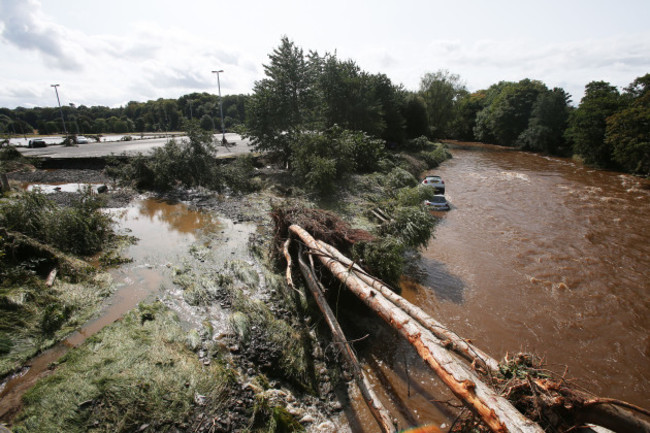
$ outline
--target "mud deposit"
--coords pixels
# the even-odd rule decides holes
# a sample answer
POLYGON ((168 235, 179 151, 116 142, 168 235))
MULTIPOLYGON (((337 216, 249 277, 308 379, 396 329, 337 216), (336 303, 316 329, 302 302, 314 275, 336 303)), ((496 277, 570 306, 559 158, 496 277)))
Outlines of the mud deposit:
MULTIPOLYGON (((115 290, 103 307, 100 314, 58 345, 35 358, 22 370, 1 384, 0 420, 10 426, 21 417, 13 418, 20 409, 22 396, 39 380, 57 374, 59 358, 67 364, 67 353, 85 348, 88 339, 138 308, 141 303, 150 304, 159 301, 176 314, 195 359, 206 368, 216 362, 225 362, 237 372, 238 391, 228 396, 226 413, 212 411, 207 403, 198 395, 190 431, 241 431, 248 427, 261 397, 270 408, 277 407, 311 432, 350 431, 341 422, 338 415, 344 403, 339 402, 327 374, 325 359, 314 334, 312 368, 324 373, 313 382, 319 388, 316 397, 297 389, 276 376, 284 368, 277 343, 269 342, 264 331, 255 326, 249 329, 248 344, 243 345, 232 322, 233 302, 237 302, 237 293, 243 293, 245 298, 263 305, 276 317, 290 319, 291 314, 286 308, 282 285, 266 267, 269 263, 266 242, 270 229, 268 196, 254 194, 236 198, 199 191, 182 191, 158 197, 138 195, 132 191, 115 189, 105 177, 91 170, 65 170, 11 176, 14 182, 64 185, 75 184, 108 185, 108 210, 117 222, 118 232, 137 238, 137 242, 125 248, 120 254, 133 260, 109 271, 115 290), (259 377, 266 377, 264 387, 258 387, 259 377)), ((80 193, 61 188, 48 194, 57 204, 64 205, 80 193)))

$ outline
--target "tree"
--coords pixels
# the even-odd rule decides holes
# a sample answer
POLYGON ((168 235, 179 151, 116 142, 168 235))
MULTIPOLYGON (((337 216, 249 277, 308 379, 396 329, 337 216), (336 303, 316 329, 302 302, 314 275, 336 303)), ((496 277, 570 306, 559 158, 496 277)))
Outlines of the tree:
POLYGON ((420 87, 420 94, 426 103, 430 132, 429 136, 436 137, 446 137, 449 133, 449 129, 450 125, 454 119, 455 110, 454 109, 456 103, 466 92, 465 86, 462 82, 459 75, 453 74, 446 70, 440 70, 434 73, 427 73, 421 78, 420 87))
POLYGON ((650 176, 650 73, 644 76, 637 78, 626 90, 625 97, 631 99, 630 106, 606 119, 606 129, 605 144, 612 148, 614 161, 628 172, 650 176))
POLYGON ((569 127, 566 132, 566 136, 573 144, 574 153, 582 157, 586 163, 604 167, 612 167, 614 163, 612 145, 605 141, 605 137, 607 124, 606 119, 617 112, 621 108, 622 100, 621 95, 615 87, 604 81, 595 81, 587 84, 584 95, 578 108, 572 112, 569 121, 569 127))
POLYGON ((568 122, 570 96, 562 88, 555 88, 552 90, 541 93, 533 105, 528 124, 528 128, 521 133, 517 140, 517 144, 526 149, 553 154, 564 153, 566 149, 564 135, 568 122))
POLYGON ((466 140, 475 140, 474 129, 476 126, 478 113, 484 108, 487 90, 481 90, 476 92, 462 96, 456 105, 456 113, 455 118, 450 127, 452 136, 458 138, 466 140))
POLYGON ((288 162, 291 154, 291 138, 302 131, 309 129, 313 122, 314 95, 313 88, 313 75, 310 71, 310 65, 305 58, 303 51, 285 36, 282 38, 280 46, 269 55, 270 65, 263 65, 267 78, 255 83, 253 95, 249 99, 247 107, 248 115, 246 122, 246 136, 251 138, 252 143, 257 151, 272 151, 280 154, 284 161, 288 162))
POLYGON ((478 113, 475 130, 479 139, 485 141, 493 141, 497 144, 508 146, 514 146, 519 136, 528 126, 529 119, 535 102, 540 94, 549 91, 544 84, 537 80, 524 79, 517 83, 507 82, 502 82, 488 89, 485 108, 478 113))
POLYGON ((410 93, 405 97, 405 101, 402 107, 402 112, 405 122, 405 132, 407 140, 422 136, 426 136, 429 132, 428 115, 427 117, 426 105, 423 99, 420 95, 414 93, 410 93))

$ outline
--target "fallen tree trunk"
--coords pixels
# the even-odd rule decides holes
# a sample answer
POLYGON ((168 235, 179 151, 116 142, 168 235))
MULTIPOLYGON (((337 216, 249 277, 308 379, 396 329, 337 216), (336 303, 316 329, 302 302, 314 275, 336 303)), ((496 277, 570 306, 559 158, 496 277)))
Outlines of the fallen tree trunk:
POLYGON ((437 337, 445 342, 453 351, 469 361, 486 368, 493 372, 499 371, 499 365, 498 361, 445 327, 421 309, 400 296, 380 281, 369 275, 361 268, 330 245, 321 241, 317 241, 319 246, 335 259, 347 267, 352 267, 352 269, 359 278, 371 287, 377 290, 385 297, 416 320, 437 337))
POLYGON ((335 316, 326 300, 310 267, 309 267, 299 255, 299 263, 302 274, 320 309, 332 333, 334 341, 339 351, 349 365, 358 387, 365 401, 373 416, 378 423, 383 433, 394 433, 396 430, 388 411, 382 404, 374 392, 370 383, 367 379, 360 366, 357 358, 346 338, 335 316))
POLYGON ((327 255, 313 237, 299 226, 291 225, 289 229, 300 237, 303 242, 318 255, 321 262, 342 282, 368 306, 393 327, 414 346, 419 355, 461 401, 483 420, 493 432, 502 433, 508 432, 543 433, 542 429, 537 424, 526 418, 505 399, 497 394, 480 380, 471 370, 451 355, 444 347, 439 339, 374 289, 364 282, 351 271, 352 266, 347 267, 327 255))

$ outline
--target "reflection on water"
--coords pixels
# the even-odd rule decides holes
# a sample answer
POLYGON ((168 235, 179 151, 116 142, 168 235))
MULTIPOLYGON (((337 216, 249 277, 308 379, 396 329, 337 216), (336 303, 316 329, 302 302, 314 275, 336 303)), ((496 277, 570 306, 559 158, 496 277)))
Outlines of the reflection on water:
POLYGON ((466 287, 465 283, 451 272, 444 263, 424 256, 419 260, 418 273, 418 283, 405 277, 400 283, 402 294, 405 298, 410 299, 408 293, 409 292, 420 290, 426 290, 433 291, 437 300, 445 300, 460 304, 464 301, 464 291, 466 287))

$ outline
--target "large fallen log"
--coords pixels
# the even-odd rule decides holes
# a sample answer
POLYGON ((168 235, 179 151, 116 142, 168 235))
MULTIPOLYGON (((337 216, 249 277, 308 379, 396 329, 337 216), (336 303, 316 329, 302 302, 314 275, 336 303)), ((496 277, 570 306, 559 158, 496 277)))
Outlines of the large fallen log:
POLYGON ((322 241, 317 241, 319 246, 324 250, 333 258, 349 268, 363 281, 371 287, 377 290, 394 304, 414 318, 437 337, 442 340, 455 352, 470 362, 486 368, 493 372, 499 371, 499 365, 498 361, 445 327, 421 309, 400 296, 380 281, 368 274, 351 260, 342 254, 335 248, 322 241))
POLYGON ((335 316, 325 298, 311 269, 304 261, 301 255, 299 255, 299 264, 303 276, 332 333, 334 341, 339 351, 346 361, 350 368, 356 383, 365 401, 373 416, 378 423, 383 433, 394 433, 396 429, 388 411, 382 404, 374 392, 370 383, 367 379, 360 366, 357 358, 346 338, 335 316))
POLYGON ((410 342, 424 361, 441 379, 458 398, 479 417, 495 433, 515 432, 528 433, 543 433, 541 427, 525 417, 519 412, 505 399, 497 394, 477 377, 475 373, 452 355, 445 349, 442 341, 383 296, 378 290, 372 288, 351 271, 351 266, 347 267, 329 256, 310 234, 297 225, 292 225, 288 228, 298 236, 313 252, 317 253, 319 259, 332 273, 335 277, 345 284, 351 291, 410 342))

